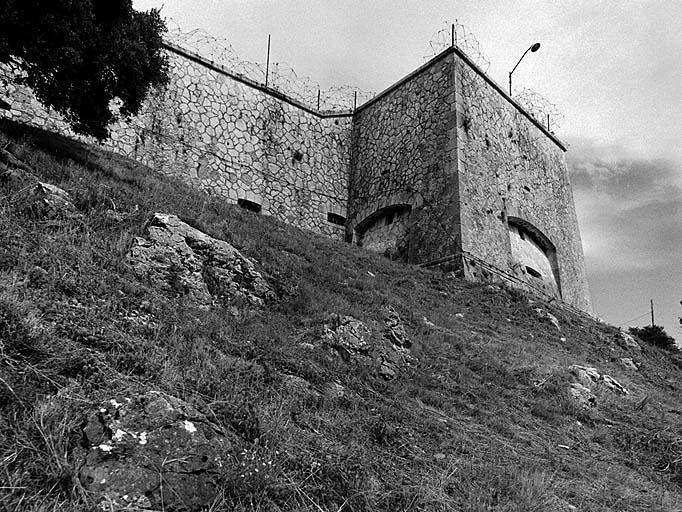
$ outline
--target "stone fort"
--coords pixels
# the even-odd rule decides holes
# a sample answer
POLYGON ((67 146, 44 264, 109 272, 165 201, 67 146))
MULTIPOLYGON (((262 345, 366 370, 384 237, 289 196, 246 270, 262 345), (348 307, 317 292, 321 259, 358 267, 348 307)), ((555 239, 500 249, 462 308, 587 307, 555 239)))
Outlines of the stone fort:
MULTIPOLYGON (((456 45, 450 46, 404 78, 367 101, 339 113, 321 108, 319 97, 315 107, 214 62, 169 40, 166 44, 172 80, 167 88, 151 93, 138 117, 114 125, 105 146, 234 204, 305 229, 413 263, 446 265, 472 280, 503 279, 589 312, 591 308, 579 230, 564 154, 567 148, 560 140, 489 77, 456 45)), ((5 99, 12 109, 0 111, 0 115, 69 134, 69 128, 58 116, 41 106, 28 90, 14 84, 9 77, 5 99)))

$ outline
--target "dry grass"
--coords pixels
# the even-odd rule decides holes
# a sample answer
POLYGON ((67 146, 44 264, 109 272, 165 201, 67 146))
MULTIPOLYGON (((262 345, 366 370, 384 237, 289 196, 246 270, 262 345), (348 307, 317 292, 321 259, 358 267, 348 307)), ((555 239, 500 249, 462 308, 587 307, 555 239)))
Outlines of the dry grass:
POLYGON ((615 329, 544 306, 560 318, 561 333, 537 315, 525 294, 477 285, 390 261, 224 204, 126 160, 48 133, 3 123, 0 143, 33 167, 42 179, 71 192, 83 217, 78 221, 37 222, 20 213, 10 189, 0 189, 0 504, 8 511, 90 510, 93 505, 78 484, 78 432, 85 410, 111 395, 158 389, 198 404, 218 422, 240 435, 250 447, 241 460, 244 478, 226 481, 211 510, 264 511, 445 511, 682 510, 682 415, 679 409, 680 371, 668 353, 645 346, 639 373, 620 366, 619 357, 633 357, 615 344, 615 329), (152 211, 174 212, 212 235, 225 239, 259 261, 280 298, 261 312, 239 303, 240 317, 218 309, 204 312, 176 297, 163 296, 136 279, 122 262, 131 241, 152 211), (380 321, 387 304, 398 310, 412 339, 419 366, 391 381, 384 381, 372 366, 345 360, 320 342, 328 314, 352 315, 367 322, 380 321), (625 398, 597 388, 598 408, 584 412, 568 398, 569 364, 594 365, 632 390, 625 398))

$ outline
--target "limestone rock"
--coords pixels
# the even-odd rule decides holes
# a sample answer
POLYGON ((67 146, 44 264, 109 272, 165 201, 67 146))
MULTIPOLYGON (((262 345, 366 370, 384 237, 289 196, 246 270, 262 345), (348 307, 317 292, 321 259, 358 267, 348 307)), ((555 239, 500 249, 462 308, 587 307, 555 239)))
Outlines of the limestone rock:
POLYGON ((226 303, 241 297, 256 306, 262 306, 265 301, 275 297, 273 289, 256 269, 255 263, 227 242, 214 238, 183 222, 175 215, 155 213, 146 225, 146 236, 136 238, 127 256, 128 262, 138 277, 146 280, 157 289, 188 297, 200 305, 208 306, 216 302, 226 303))
POLYGON ((596 368, 577 365, 570 365, 569 369, 582 383, 588 385, 594 383, 598 383, 601 376, 599 372, 596 368))
POLYGON ((351 316, 341 316, 335 315, 330 318, 330 322, 325 324, 325 338, 328 343, 338 351, 343 351, 351 355, 362 354, 367 355, 371 347, 369 341, 371 335, 371 331, 366 324, 351 316))
POLYGON ((620 330, 616 338, 616 342, 623 348, 627 350, 631 350, 637 352, 641 352, 641 347, 637 341, 628 333, 624 331, 620 330))
POLYGON ((192 406, 181 400, 159 392, 151 391, 132 398, 114 398, 89 412, 83 427, 83 444, 87 451, 84 462, 79 471, 80 482, 86 490, 94 494, 104 510, 118 510, 123 508, 194 511, 211 504, 215 498, 219 481, 238 471, 237 457, 242 448, 240 438, 233 434, 227 435, 192 406))
POLYGON ((383 326, 369 325, 351 316, 332 315, 325 325, 324 341, 347 359, 373 365, 381 376, 388 380, 396 378, 402 371, 418 363, 418 359, 412 354, 410 349, 412 342, 397 312, 390 305, 386 310, 383 326))
POLYGON ((634 371, 638 371, 639 367, 637 363, 631 358, 620 358, 619 360, 622 365, 627 368, 634 371))
POLYGON ((412 344, 401 321, 400 317, 393 307, 388 306, 386 310, 384 335, 385 339, 394 345, 405 348, 409 348, 412 344))
POLYGON ((571 383, 569 387, 569 393, 572 398, 578 402, 580 406, 587 409, 596 406, 596 397, 589 388, 579 383, 571 383))
POLYGON ((557 330, 561 331, 561 328, 558 319, 552 314, 548 312, 541 308, 535 308, 536 313, 540 316, 539 317, 547 320, 553 325, 557 328, 557 330))
POLYGON ((576 365, 569 366, 569 371, 579 378, 580 381, 584 384, 590 384, 594 383, 603 385, 612 391, 621 394, 626 395, 630 392, 611 376, 604 374, 600 374, 596 368, 576 365))
POLYGON ((606 387, 615 392, 620 394, 625 395, 629 394, 629 391, 616 380, 608 375, 605 374, 601 376, 601 381, 606 387))
POLYGON ((80 216, 68 193, 60 188, 50 184, 37 181, 38 182, 21 192, 21 210, 36 219, 47 220, 61 218, 72 218, 80 216))

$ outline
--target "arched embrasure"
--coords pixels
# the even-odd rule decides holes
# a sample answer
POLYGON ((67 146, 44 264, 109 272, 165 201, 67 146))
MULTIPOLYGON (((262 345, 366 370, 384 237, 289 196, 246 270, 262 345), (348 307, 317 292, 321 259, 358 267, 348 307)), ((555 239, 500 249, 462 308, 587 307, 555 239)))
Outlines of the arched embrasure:
POLYGON ((509 216, 508 223, 512 258, 517 266, 526 277, 530 284, 541 287, 551 294, 561 297, 561 289, 556 248, 552 241, 539 229, 525 219, 509 216))
POLYGON ((387 253, 399 252, 401 243, 402 243, 407 230, 407 223, 412 209, 411 204, 401 203, 386 206, 378 209, 357 224, 355 228, 356 240, 358 245, 374 252, 387 253))

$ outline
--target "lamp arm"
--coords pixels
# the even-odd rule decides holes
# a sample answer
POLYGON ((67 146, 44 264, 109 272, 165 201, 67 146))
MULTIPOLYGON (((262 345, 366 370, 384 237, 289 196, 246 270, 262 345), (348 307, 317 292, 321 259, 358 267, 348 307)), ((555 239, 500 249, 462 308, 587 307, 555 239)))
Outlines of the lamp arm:
POLYGON ((513 73, 520 63, 527 53, 531 50, 532 46, 528 48, 520 58, 512 70, 509 74, 513 74, 513 73))

